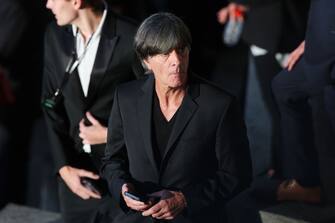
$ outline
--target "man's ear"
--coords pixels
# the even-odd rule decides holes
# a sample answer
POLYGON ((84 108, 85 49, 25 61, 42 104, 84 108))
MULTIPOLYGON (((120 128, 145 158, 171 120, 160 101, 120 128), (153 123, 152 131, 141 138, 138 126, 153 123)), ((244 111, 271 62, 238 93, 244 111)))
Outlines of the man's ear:
POLYGON ((146 69, 149 70, 151 70, 151 67, 149 62, 148 59, 143 59, 143 63, 141 64, 144 64, 146 69))
POLYGON ((73 2, 73 6, 74 4, 75 9, 79 10, 80 9, 83 7, 84 2, 83 1, 85 0, 72 0, 73 2))

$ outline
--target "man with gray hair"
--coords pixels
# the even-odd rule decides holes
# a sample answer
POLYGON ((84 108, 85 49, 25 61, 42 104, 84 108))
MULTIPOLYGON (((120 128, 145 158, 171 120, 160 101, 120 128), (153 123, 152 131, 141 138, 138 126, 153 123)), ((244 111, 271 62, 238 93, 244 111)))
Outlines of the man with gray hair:
POLYGON ((152 74, 148 74, 146 78, 121 85, 116 90, 114 103, 108 127, 107 145, 101 174, 107 179, 110 192, 119 201, 124 213, 119 216, 118 222, 164 222, 169 219, 173 222, 221 222, 223 206, 235 193, 247 185, 251 174, 250 160, 244 126, 239 116, 233 97, 191 73, 188 68, 191 45, 191 36, 189 30, 179 18, 169 13, 159 13, 151 16, 142 23, 135 36, 135 50, 145 66, 152 74))

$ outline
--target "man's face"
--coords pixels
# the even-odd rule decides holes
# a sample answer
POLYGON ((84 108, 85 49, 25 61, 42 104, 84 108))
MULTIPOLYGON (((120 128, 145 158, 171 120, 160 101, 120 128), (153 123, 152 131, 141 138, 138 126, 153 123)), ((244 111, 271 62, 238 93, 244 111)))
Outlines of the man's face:
POLYGON ((70 24, 77 16, 77 13, 75 0, 47 0, 47 2, 46 7, 51 10, 53 14, 54 14, 58 25, 61 26, 70 24))
POLYGON ((160 54, 152 56, 148 58, 144 61, 146 65, 153 73, 155 77, 156 83, 166 87, 172 88, 176 88, 182 86, 186 82, 187 78, 187 73, 189 61, 189 51, 188 47, 183 49, 176 49, 171 52, 167 54, 160 54))

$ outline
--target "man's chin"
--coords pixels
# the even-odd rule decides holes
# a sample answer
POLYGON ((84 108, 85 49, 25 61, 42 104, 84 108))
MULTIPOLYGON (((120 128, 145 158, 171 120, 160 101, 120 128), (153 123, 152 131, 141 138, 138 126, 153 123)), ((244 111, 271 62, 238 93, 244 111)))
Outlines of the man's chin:
POLYGON ((64 26, 68 24, 65 24, 65 23, 58 20, 56 20, 57 25, 60 26, 64 26))
POLYGON ((183 87, 185 85, 185 81, 177 81, 175 82, 170 84, 170 87, 175 89, 183 87))

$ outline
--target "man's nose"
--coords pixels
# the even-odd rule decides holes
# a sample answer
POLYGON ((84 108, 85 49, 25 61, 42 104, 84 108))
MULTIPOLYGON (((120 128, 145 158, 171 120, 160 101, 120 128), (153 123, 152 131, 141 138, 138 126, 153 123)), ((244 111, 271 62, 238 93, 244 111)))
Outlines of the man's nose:
POLYGON ((174 65, 179 65, 181 61, 182 57, 176 50, 173 50, 170 54, 171 63, 174 65))
POLYGON ((46 4, 46 8, 51 9, 51 1, 49 0, 47 0, 46 4))

